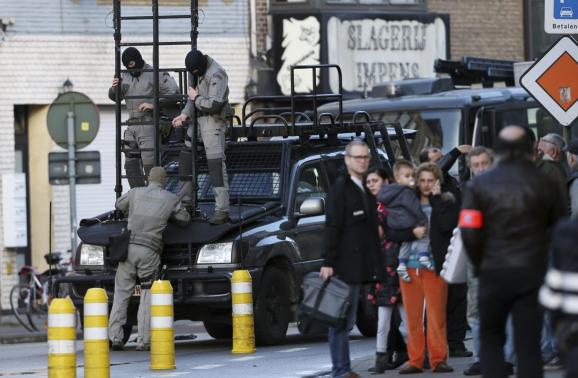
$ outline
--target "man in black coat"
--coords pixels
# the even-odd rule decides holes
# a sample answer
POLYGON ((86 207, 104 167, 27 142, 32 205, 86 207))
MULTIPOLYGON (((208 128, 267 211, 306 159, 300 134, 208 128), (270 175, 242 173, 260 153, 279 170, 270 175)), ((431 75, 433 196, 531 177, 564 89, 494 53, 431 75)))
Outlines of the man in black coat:
POLYGON ((533 143, 529 129, 516 126, 508 126, 501 130, 496 147, 499 161, 495 168, 474 178, 466 187, 460 219, 460 227, 464 244, 476 271, 479 272, 479 301, 482 375, 487 378, 504 378, 508 376, 503 352, 506 322, 509 314, 513 316, 515 348, 518 356, 517 377, 522 378, 543 378, 542 362, 540 350, 540 334, 542 327, 542 313, 538 304, 538 291, 543 281, 548 262, 547 254, 550 241, 550 230, 558 219, 564 214, 565 205, 556 191, 555 185, 532 163, 533 143))
POLYGON ((329 340, 332 363, 332 377, 343 377, 352 378, 359 376, 351 370, 348 336, 356 321, 356 315, 362 283, 375 281, 380 267, 382 267, 378 229, 378 222, 375 198, 365 187, 363 177, 367 170, 371 156, 368 146, 363 141, 355 140, 347 144, 345 159, 347 173, 336 180, 327 197, 324 263, 319 274, 324 280, 334 275, 350 285, 350 304, 346 325, 341 328, 329 328, 329 340))

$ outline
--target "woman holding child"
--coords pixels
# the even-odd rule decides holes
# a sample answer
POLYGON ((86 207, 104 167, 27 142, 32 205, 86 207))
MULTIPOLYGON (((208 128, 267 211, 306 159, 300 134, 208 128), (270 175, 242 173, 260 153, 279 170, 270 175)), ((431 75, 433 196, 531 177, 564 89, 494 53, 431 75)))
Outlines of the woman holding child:
MULTIPOLYGON (((397 270, 402 276, 400 282, 404 308, 406 313, 408 329, 408 345, 409 361, 398 373, 403 374, 414 374, 423 372, 426 354, 423 316, 425 299, 427 322, 427 340, 430 365, 435 373, 453 372, 452 368, 447 364, 448 350, 446 331, 446 318, 447 284, 439 275, 453 230, 457 225, 459 213, 459 205, 451 193, 441 193, 441 185, 443 181, 443 173, 435 163, 424 163, 419 166, 415 175, 417 182, 417 204, 411 199, 396 203, 400 196, 387 198, 385 186, 378 197, 388 210, 388 204, 398 209, 397 213, 407 222, 413 218, 414 225, 409 230, 413 232, 388 232, 387 237, 389 241, 403 242, 401 249, 404 255, 405 266, 398 266, 397 270), (426 218, 425 224, 426 232, 421 232, 424 228, 416 205, 426 218), (407 277, 402 275, 407 271, 407 277)), ((405 163, 403 176, 414 176, 405 171, 412 167, 405 163)), ((393 166, 397 181, 399 174, 393 166)), ((410 187, 413 183, 407 180, 410 187)), ((404 183, 403 177, 399 182, 404 183)))

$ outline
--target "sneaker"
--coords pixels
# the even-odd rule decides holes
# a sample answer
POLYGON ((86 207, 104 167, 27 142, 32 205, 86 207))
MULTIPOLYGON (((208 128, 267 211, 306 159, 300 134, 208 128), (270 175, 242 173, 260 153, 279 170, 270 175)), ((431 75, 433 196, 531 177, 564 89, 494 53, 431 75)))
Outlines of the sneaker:
POLYGON ((563 369, 563 366, 559 358, 557 357, 555 357, 547 363, 543 367, 545 371, 554 371, 563 369))
POLYGON ((409 360, 407 352, 397 352, 395 353, 395 357, 393 360, 390 365, 391 369, 386 369, 388 370, 392 370, 396 369, 401 366, 409 360))
POLYGON ((432 371, 434 373, 449 373, 454 371, 454 369, 446 363, 444 362, 440 362, 442 363, 438 363, 432 371))
POLYGON ((407 270, 407 269, 406 265, 402 264, 401 264, 397 267, 396 271, 400 279, 404 281, 405 282, 411 282, 411 279, 407 270))
POLYGON ((398 373, 403 375, 408 374, 416 374, 423 373, 423 369, 421 369, 412 365, 410 365, 408 364, 400 369, 398 372, 398 373))
POLYGON ((479 362, 473 362, 469 367, 464 370, 463 374, 467 376, 477 376, 481 375, 481 363, 479 362))
POLYGON ((429 270, 433 270, 434 268, 434 266, 430 258, 429 259, 429 254, 423 254, 425 255, 420 255, 418 259, 421 265, 425 268, 429 270))
POLYGON ((229 213, 227 212, 219 211, 215 211, 215 212, 208 221, 209 223, 214 225, 218 225, 230 222, 229 213))
POLYGON ((150 345, 137 345, 136 347, 136 351, 150 351, 150 345))

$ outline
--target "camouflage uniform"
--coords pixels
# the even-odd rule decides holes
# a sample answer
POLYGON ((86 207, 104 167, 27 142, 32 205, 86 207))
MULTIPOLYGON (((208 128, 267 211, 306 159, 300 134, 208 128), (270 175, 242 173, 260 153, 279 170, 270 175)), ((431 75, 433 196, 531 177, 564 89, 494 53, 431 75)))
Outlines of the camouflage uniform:
MULTIPOLYGON (((197 89, 198 95, 193 102, 190 98, 181 114, 185 115, 191 120, 193 116, 193 106, 196 110, 198 125, 198 136, 205 148, 209 171, 215 196, 215 212, 229 213, 229 187, 225 161, 225 146, 226 118, 234 113, 228 101, 229 90, 227 73, 216 61, 207 56, 207 69, 204 75, 199 78, 197 89)), ((187 182, 181 191, 189 193, 191 189, 191 183, 187 182)), ((192 128, 188 128, 187 132, 188 138, 191 139, 192 128)))
MULTIPOLYGON (((155 128, 152 117, 152 111, 139 112, 139 105, 145 102, 154 103, 154 72, 141 72, 139 76, 135 77, 126 72, 121 75, 121 100, 128 96, 147 96, 147 98, 137 99, 125 99, 126 105, 129 116, 128 122, 147 122, 147 125, 140 125, 128 126, 124 134, 125 145, 132 149, 151 149, 147 151, 132 151, 126 153, 125 162, 125 170, 128 176, 128 180, 131 188, 145 186, 145 181, 143 177, 143 167, 145 178, 155 163, 155 128)), ((180 93, 177 83, 167 72, 161 72, 159 79, 159 95, 176 95, 180 93)), ((111 86, 108 93, 110 100, 116 101, 116 87, 111 86)), ((176 103, 176 100, 163 100, 162 104, 176 103)), ((152 66, 144 63, 143 70, 151 70, 152 66)))
POLYGON ((127 320, 127 308, 138 276, 141 286, 141 293, 138 314, 138 334, 137 345, 141 347, 148 347, 150 343, 150 288, 160 265, 160 255, 162 251, 162 235, 167 225, 167 220, 171 218, 180 223, 187 223, 190 218, 188 212, 180 207, 180 202, 177 196, 163 189, 163 184, 153 181, 151 176, 150 182, 147 187, 134 188, 119 198, 116 203, 116 208, 128 214, 128 223, 127 227, 131 234, 127 260, 118 264, 115 280, 115 290, 109 324, 109 337, 113 344, 122 344, 123 336, 123 326, 127 320))

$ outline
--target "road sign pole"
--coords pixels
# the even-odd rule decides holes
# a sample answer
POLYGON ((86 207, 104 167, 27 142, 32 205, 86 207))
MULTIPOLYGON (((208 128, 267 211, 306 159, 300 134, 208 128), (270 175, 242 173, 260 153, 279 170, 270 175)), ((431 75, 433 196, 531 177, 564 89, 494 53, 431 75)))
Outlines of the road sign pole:
POLYGON ((75 116, 74 112, 70 111, 67 114, 68 153, 68 167, 69 189, 70 226, 71 238, 71 253, 75 253, 77 244, 76 229, 76 161, 75 116))

